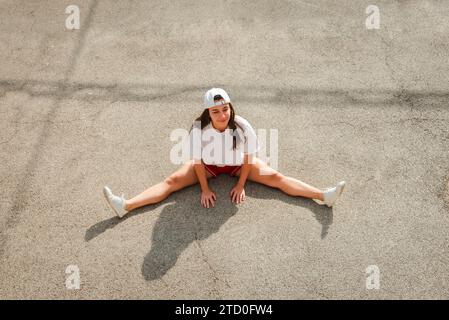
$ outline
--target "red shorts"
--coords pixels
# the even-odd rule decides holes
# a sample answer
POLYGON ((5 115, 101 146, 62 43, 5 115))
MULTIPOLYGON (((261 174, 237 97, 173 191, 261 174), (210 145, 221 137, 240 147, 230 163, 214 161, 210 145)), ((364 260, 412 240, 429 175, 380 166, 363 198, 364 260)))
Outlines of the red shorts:
POLYGON ((224 173, 230 174, 230 176, 235 176, 236 172, 242 167, 241 165, 235 166, 227 166, 221 167, 214 165, 212 165, 204 164, 207 171, 215 177, 217 177, 219 174, 224 173))

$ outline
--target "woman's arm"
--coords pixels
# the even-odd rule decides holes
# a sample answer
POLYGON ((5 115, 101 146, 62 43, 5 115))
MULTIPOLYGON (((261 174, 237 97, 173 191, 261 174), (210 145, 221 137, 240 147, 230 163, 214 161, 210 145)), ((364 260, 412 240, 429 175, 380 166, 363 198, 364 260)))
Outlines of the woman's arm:
POLYGON ((244 161, 242 165, 242 168, 239 179, 237 184, 241 185, 243 188, 245 184, 251 168, 250 160, 252 160, 252 155, 245 154, 244 157, 244 161))
POLYGON ((240 203, 244 201, 246 196, 245 194, 244 187, 246 181, 251 169, 252 161, 252 155, 245 154, 239 179, 237 183, 234 187, 230 192, 231 200, 236 203, 240 203))
POLYGON ((214 207, 216 199, 216 195, 213 191, 209 189, 206 173, 206 171, 203 163, 199 163, 201 164, 194 164, 194 169, 197 175, 199 182, 201 186, 202 193, 201 194, 201 203, 203 207, 207 208, 214 207))
POLYGON ((206 173, 206 171, 203 163, 199 163, 201 164, 194 164, 194 169, 198 178, 201 188, 202 191, 209 190, 207 178, 206 173))

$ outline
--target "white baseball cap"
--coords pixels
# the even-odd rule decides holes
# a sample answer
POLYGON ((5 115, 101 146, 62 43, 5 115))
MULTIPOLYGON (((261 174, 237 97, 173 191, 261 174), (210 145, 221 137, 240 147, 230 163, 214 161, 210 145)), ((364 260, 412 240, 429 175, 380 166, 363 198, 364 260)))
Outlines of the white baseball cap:
POLYGON ((204 98, 204 102, 205 108, 209 108, 215 106, 223 104, 230 103, 231 101, 228 94, 227 95, 226 91, 220 88, 212 88, 205 93, 204 98), (220 101, 214 101, 214 97, 218 95, 219 95, 224 99, 220 101))

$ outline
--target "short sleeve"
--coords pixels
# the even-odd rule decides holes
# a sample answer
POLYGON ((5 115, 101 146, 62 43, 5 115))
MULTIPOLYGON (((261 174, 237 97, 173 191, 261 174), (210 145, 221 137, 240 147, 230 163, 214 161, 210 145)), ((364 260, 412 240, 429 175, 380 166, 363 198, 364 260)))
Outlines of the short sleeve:
POLYGON ((201 126, 195 123, 190 131, 189 134, 185 140, 183 147, 183 153, 188 155, 187 156, 187 160, 194 160, 196 164, 197 163, 201 163, 202 146, 201 133, 201 126))
POLYGON ((236 116, 236 121, 243 129, 245 140, 244 147, 244 151, 243 149, 244 154, 253 154, 259 151, 260 147, 256 133, 254 129, 249 122, 245 119, 239 116, 236 116))

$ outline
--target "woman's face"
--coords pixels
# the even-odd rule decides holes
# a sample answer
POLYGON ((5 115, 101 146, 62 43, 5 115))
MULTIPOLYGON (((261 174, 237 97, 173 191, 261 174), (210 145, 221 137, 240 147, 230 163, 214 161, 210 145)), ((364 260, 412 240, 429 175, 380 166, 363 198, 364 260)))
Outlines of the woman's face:
POLYGON ((227 128, 231 113, 229 103, 223 105, 219 105, 209 108, 209 114, 211 118, 214 127, 219 130, 223 130, 227 128))

